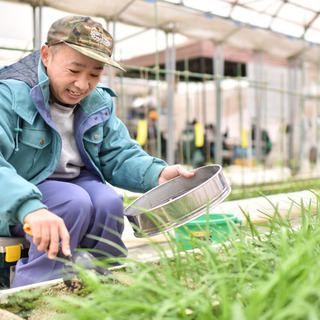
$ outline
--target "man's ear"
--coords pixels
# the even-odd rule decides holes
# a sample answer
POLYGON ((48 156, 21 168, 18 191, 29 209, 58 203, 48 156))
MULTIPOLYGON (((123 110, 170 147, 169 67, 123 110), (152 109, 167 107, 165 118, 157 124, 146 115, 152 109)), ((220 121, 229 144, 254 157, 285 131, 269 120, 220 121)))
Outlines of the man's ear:
POLYGON ((46 68, 49 60, 50 53, 50 49, 47 45, 43 45, 41 48, 41 57, 42 63, 43 63, 46 68))

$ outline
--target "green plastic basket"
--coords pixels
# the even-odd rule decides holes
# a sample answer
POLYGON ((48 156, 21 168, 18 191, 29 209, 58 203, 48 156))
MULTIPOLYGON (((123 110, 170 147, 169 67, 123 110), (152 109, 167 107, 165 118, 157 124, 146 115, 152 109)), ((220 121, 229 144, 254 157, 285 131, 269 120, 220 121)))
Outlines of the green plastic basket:
POLYGON ((182 249, 187 250, 193 249, 198 247, 200 242, 198 241, 209 241, 213 243, 219 243, 227 241, 230 235, 236 233, 237 228, 236 224, 242 225, 242 221, 236 216, 232 214, 206 214, 183 226, 176 228, 174 232, 175 236, 175 240, 177 244, 178 248, 182 249))

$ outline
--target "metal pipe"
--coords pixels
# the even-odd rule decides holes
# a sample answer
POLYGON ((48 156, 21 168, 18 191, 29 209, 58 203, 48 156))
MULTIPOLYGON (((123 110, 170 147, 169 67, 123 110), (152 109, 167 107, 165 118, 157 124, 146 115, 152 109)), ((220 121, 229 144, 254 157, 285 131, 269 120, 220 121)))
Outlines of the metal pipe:
MULTIPOLYGON (((285 124, 284 116, 285 112, 284 110, 285 108, 285 102, 284 100, 285 96, 283 92, 281 94, 280 92, 281 98, 281 106, 280 111, 281 109, 280 116, 280 135, 281 133, 280 142, 280 151, 281 167, 283 168, 285 164, 284 145, 285 124)), ((281 88, 284 89, 284 78, 282 74, 281 77, 281 88)))
POLYGON ((223 164, 222 149, 222 136, 221 127, 222 113, 221 98, 222 94, 221 87, 221 80, 224 73, 224 59, 223 44, 219 43, 214 46, 214 54, 213 58, 214 62, 214 68, 213 72, 215 76, 216 94, 216 135, 215 150, 214 159, 216 164, 223 164))
MULTIPOLYGON (((320 164, 320 122, 319 124, 320 116, 320 103, 319 99, 316 99, 316 154, 316 167, 318 168, 320 164)), ((320 49, 318 46, 318 56, 317 75, 317 94, 319 97, 320 93, 320 49)))
POLYGON ((33 49, 21 49, 17 48, 1 47, 0 45, 0 50, 16 51, 23 52, 32 52, 35 50, 33 49))
MULTIPOLYGON (((304 139, 305 134, 304 117, 304 107, 305 99, 304 95, 300 95, 300 106, 299 110, 300 124, 300 135, 299 144, 300 148, 299 159, 299 171, 301 172, 303 168, 303 165, 307 157, 305 148, 304 139)), ((301 59, 301 81, 300 85, 303 91, 305 83, 305 50, 302 50, 301 59)), ((303 48, 305 48, 305 44, 303 41, 303 48)))
POLYGON ((160 73, 159 58, 158 37, 159 28, 158 25, 158 1, 154 0, 154 18, 155 16, 154 23, 156 35, 155 38, 155 67, 156 89, 156 107, 158 115, 157 122, 157 157, 161 159, 161 115, 160 94, 159 86, 160 80, 160 73))
MULTIPOLYGON (((245 137, 245 129, 243 123, 243 111, 242 98, 241 77, 242 76, 241 71, 241 64, 237 62, 237 73, 238 79, 237 77, 238 83, 238 96, 239 114, 240 142, 240 148, 241 152, 240 156, 241 160, 242 176, 242 180, 241 182, 242 188, 245 184, 244 165, 244 156, 243 152, 244 146, 248 151, 248 146, 247 144, 245 145, 243 139, 248 139, 248 137, 245 137)), ((248 136, 248 131, 247 134, 248 136)))
POLYGON ((33 47, 37 50, 41 48, 42 38, 41 40, 42 21, 42 6, 41 4, 38 6, 33 6, 33 31, 34 35, 33 40, 33 47))
MULTIPOLYGON (((269 91, 288 94, 288 95, 299 96, 303 95, 308 98, 313 99, 320 99, 320 94, 306 94, 301 91, 297 90, 283 90, 280 88, 270 86, 267 82, 261 80, 259 81, 242 77, 241 79, 248 83, 249 87, 256 88, 265 89, 263 90, 269 91)), ((211 81, 216 81, 218 77, 215 75, 204 74, 192 72, 188 71, 190 77, 194 78, 205 79, 208 81, 213 80, 211 81)), ((139 67, 124 65, 123 67, 128 70, 137 71, 141 72, 142 71, 155 74, 157 69, 154 67, 139 67)), ((175 71, 160 69, 157 72, 160 74, 164 74, 171 73, 178 77, 185 77, 185 71, 181 71, 175 70, 175 71)), ((219 78, 221 81, 230 79, 234 80, 234 77, 226 76, 220 76, 219 78)))
MULTIPOLYGON (((186 132, 186 145, 185 143, 186 149, 186 161, 189 166, 191 163, 191 151, 189 138, 190 136, 189 132, 190 126, 190 106, 189 87, 189 62, 187 58, 184 61, 185 78, 186 86, 186 132)), ((182 148, 182 153, 183 151, 183 146, 182 148)))
MULTIPOLYGON (((255 126, 253 130, 255 132, 253 132, 255 139, 254 143, 255 149, 255 156, 258 162, 259 163, 260 163, 262 159, 261 146, 261 131, 262 133, 261 126, 261 122, 262 100, 262 88, 255 87, 255 109, 256 113, 255 126)), ((261 52, 255 52, 254 55, 255 78, 255 80, 260 81, 262 80, 262 75, 263 69, 262 71, 263 59, 263 53, 261 52)))
MULTIPOLYGON (((169 165, 174 164, 175 160, 174 158, 175 150, 175 143, 174 130, 175 126, 174 115, 174 92, 175 78, 173 74, 168 73, 166 74, 167 90, 167 128, 168 132, 166 142, 166 160, 169 165)), ((169 42, 169 35, 170 34, 166 33, 166 69, 175 71, 175 59, 176 61, 175 54, 174 33, 171 34, 172 38, 171 45, 169 42)))

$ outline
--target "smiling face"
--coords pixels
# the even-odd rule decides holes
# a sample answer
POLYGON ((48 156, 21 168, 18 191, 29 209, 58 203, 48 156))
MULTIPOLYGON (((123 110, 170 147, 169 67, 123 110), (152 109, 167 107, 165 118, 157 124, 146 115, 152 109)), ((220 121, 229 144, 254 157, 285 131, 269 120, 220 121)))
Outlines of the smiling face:
POLYGON ((104 63, 86 56, 71 48, 65 44, 60 44, 50 47, 44 45, 41 49, 41 58, 44 65, 47 69, 47 74, 50 80, 50 91, 54 98, 61 102, 66 104, 75 105, 92 92, 99 82, 104 68, 104 63))

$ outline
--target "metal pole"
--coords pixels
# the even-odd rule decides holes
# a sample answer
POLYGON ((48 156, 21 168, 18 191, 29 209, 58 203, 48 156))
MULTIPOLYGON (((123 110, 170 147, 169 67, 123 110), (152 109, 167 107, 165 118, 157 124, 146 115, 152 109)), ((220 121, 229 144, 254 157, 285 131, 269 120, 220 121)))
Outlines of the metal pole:
MULTIPOLYGON (((304 145, 304 137, 305 133, 304 120, 304 105, 305 99, 304 94, 301 94, 300 99, 300 108, 299 112, 300 120, 300 143, 299 164, 299 171, 302 172, 305 163, 307 158, 306 151, 304 145)), ((304 44, 301 56, 301 83, 300 85, 302 90, 304 89, 305 71, 305 42, 304 44)))
POLYGON ((202 119, 203 125, 205 129, 205 134, 206 132, 207 139, 205 139, 205 146, 206 154, 205 156, 206 162, 210 162, 211 160, 211 153, 210 142, 208 139, 208 137, 206 127, 208 123, 207 122, 207 102, 206 83, 206 79, 204 78, 202 82, 202 119))
MULTIPOLYGON (((319 123, 320 117, 320 103, 319 99, 316 99, 316 143, 316 153, 317 151, 316 160, 316 168, 318 168, 320 164, 320 121, 319 123)), ((318 70, 317 77, 317 95, 319 95, 320 93, 320 49, 318 46, 318 61, 317 72, 318 70)))
MULTIPOLYGON (((113 87, 112 84, 113 86, 112 80, 113 76, 112 72, 113 74, 113 68, 108 67, 106 71, 108 78, 108 85, 111 89, 113 87)), ((106 23, 106 27, 108 31, 109 29, 109 25, 110 25, 108 20, 105 19, 106 23)), ((113 23, 113 38, 115 35, 115 23, 113 23)))
MULTIPOLYGON (((168 133, 166 141, 166 159, 167 163, 171 165, 174 164, 175 141, 174 132, 174 86, 175 78, 173 73, 166 73, 167 91, 167 98, 166 96, 167 104, 167 127, 168 133)), ((175 71, 175 52, 174 37, 174 33, 172 33, 172 40, 170 45, 169 40, 169 35, 170 34, 166 33, 166 69, 170 71, 175 71)))
POLYGON ((156 107, 158 115, 157 122, 157 157, 161 159, 161 113, 160 96, 160 92, 159 88, 160 78, 159 68, 160 68, 159 63, 159 59, 158 38, 158 33, 159 29, 158 24, 158 11, 157 0, 155 0, 154 3, 154 12, 155 20, 154 18, 156 36, 155 37, 155 68, 156 90, 156 101, 157 99, 156 107))
POLYGON ((189 87, 189 62, 187 58, 184 61, 185 80, 186 86, 186 127, 187 131, 186 136, 186 156, 187 164, 190 165, 191 163, 191 152, 190 139, 189 141, 190 135, 189 131, 190 127, 190 106, 189 87))
MULTIPOLYGON (((242 94, 241 81, 242 74, 241 73, 241 64, 237 62, 237 67, 238 87, 238 99, 239 113, 239 117, 240 139, 240 146, 241 154, 240 156, 241 160, 242 176, 241 174, 242 180, 242 186, 243 188, 245 183, 244 164, 244 160, 243 147, 245 147, 242 142, 243 137, 244 133, 243 116, 242 94)), ((246 147, 248 151, 248 146, 246 146, 246 147)))
POLYGON ((33 7, 33 31, 34 35, 33 40, 33 46, 35 50, 39 50, 41 47, 42 41, 41 37, 42 23, 42 5, 40 5, 36 7, 33 7))
POLYGON ((33 16, 33 49, 35 49, 37 44, 37 39, 36 39, 37 37, 36 32, 37 28, 36 23, 36 8, 34 7, 32 8, 33 16))
MULTIPOLYGON (((287 166, 288 164, 291 168, 292 167, 293 153, 294 155, 293 148, 293 137, 294 119, 294 115, 295 111, 294 104, 295 97, 291 94, 289 96, 289 106, 290 106, 288 110, 289 112, 289 122, 288 143, 288 161, 287 166)), ((290 91, 294 89, 294 61, 290 59, 288 67, 288 86, 290 91)))
POLYGON ((216 129, 217 127, 216 133, 215 152, 214 156, 215 160, 215 163, 223 165, 222 148, 222 136, 221 127, 222 113, 221 98, 222 94, 221 89, 221 83, 224 72, 224 60, 223 45, 220 43, 214 46, 214 58, 213 56, 214 62, 214 68, 213 72, 216 78, 215 82, 216 86, 216 129))
MULTIPOLYGON (((256 119, 254 132, 255 140, 254 147, 255 145, 255 155, 258 162, 259 163, 260 163, 262 158, 261 147, 261 122, 262 100, 262 91, 260 88, 256 88, 255 91, 255 95, 256 115, 256 119)), ((255 59, 254 58, 255 66, 255 80, 258 82, 262 81, 262 73, 263 53, 261 52, 256 52, 254 53, 255 59)))
MULTIPOLYGON (((285 164, 285 156, 284 151, 285 145, 284 147, 285 129, 285 120, 284 116, 285 112, 284 113, 285 105, 285 96, 283 92, 281 94, 281 104, 280 123, 280 135, 281 133, 280 142, 280 154, 282 171, 282 175, 283 175, 283 171, 285 164)), ((281 88, 284 89, 284 78, 282 74, 281 77, 281 88)))
POLYGON ((290 90, 286 93, 290 95, 290 104, 291 108, 289 110, 289 121, 290 125, 289 130, 289 164, 292 170, 296 171, 298 167, 299 163, 299 158, 295 160, 295 150, 296 150, 295 146, 299 148, 299 144, 296 139, 295 141, 296 124, 299 119, 299 100, 302 93, 297 91, 298 89, 298 67, 299 63, 298 59, 295 59, 290 62, 289 76, 289 80, 290 90))
MULTIPOLYGON (((123 73, 122 71, 119 75, 120 79, 120 89, 121 93, 120 98, 120 106, 119 110, 121 110, 121 112, 120 117, 121 121, 125 123, 126 120, 125 117, 126 112, 125 111, 124 99, 123 90, 123 73)), ((117 56, 116 55, 116 50, 115 50, 117 42, 116 39, 116 34, 117 22, 114 18, 112 25, 113 27, 112 34, 114 41, 113 53, 113 57, 115 60, 119 60, 117 56)), ((108 80, 108 84, 111 89, 114 85, 114 79, 115 71, 112 67, 107 69, 108 80)), ((109 29, 109 23, 107 19, 105 19, 106 25, 107 25, 107 29, 109 29)))

